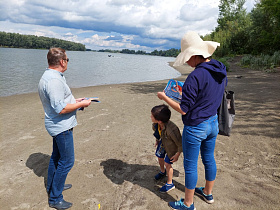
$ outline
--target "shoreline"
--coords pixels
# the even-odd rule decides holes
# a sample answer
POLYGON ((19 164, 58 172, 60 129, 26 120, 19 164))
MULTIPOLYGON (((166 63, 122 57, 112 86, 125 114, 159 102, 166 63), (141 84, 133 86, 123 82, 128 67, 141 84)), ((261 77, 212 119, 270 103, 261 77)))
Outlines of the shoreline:
MULTIPOLYGON (((65 200, 73 203, 72 210, 89 209, 98 209, 99 203, 102 210, 115 209, 159 210, 168 208, 167 202, 177 200, 184 196, 184 179, 183 154, 174 165, 174 183, 177 188, 166 194, 159 193, 159 188, 165 183, 166 179, 157 182, 153 180, 154 175, 158 173, 159 167, 155 156, 154 139, 151 126, 150 111, 152 107, 164 103, 157 98, 157 92, 163 90, 168 80, 161 81, 72 88, 73 96, 78 97, 100 97, 100 103, 93 103, 83 111, 78 111, 77 116, 78 124, 74 129, 75 163, 67 178, 66 182, 74 186, 63 193, 65 200)), ((233 64, 232 70, 228 74, 228 89, 236 92, 236 117, 230 137, 218 136, 216 143, 215 155, 218 171, 213 193, 215 203, 210 205, 195 196, 194 200, 196 208, 200 210, 261 209, 278 209, 280 204, 279 197, 280 183, 279 165, 280 135, 279 124, 280 118, 279 107, 280 95, 279 91, 280 72, 269 74, 248 69, 242 69, 237 65, 233 64)), ((44 126, 44 112, 37 92, 18 95, 0 97, 0 138, 0 166, 1 174, 0 201, 1 209, 49 209, 45 185, 47 177, 48 162, 52 151, 52 140, 44 126)), ((171 119, 182 131, 183 127, 180 114, 171 109, 172 114, 171 119)), ((198 186, 202 186, 204 182, 204 172, 202 162, 198 160, 198 186)), ((185 80, 186 76, 191 70, 184 67, 176 68, 182 75, 177 80, 185 80)))

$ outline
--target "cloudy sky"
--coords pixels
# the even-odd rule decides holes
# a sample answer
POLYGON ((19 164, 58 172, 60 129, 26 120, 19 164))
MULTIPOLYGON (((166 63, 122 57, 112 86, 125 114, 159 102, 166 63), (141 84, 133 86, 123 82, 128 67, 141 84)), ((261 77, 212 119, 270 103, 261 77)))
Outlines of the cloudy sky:
MULTIPOLYGON (((218 11, 219 0, 58 0, 0 0, 0 31, 49 37, 67 40, 82 43, 88 48, 93 50, 106 49, 112 49, 116 50, 127 49, 142 50, 150 52, 156 49, 161 50, 165 50, 173 48, 180 49, 180 40, 187 31, 193 30, 202 35, 209 33, 217 26, 218 11)), ((246 0, 245 6, 249 12, 254 5, 254 0, 246 0)))

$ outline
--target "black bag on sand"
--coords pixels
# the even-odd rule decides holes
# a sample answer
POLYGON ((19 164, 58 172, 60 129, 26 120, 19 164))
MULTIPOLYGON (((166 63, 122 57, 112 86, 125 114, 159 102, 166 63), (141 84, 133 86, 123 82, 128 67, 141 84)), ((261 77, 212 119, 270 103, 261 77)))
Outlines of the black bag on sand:
POLYGON ((218 109, 218 114, 219 130, 219 134, 221 135, 230 136, 231 129, 234 121, 235 115, 235 109, 234 96, 234 92, 225 90, 224 93, 222 101, 220 106, 218 109))

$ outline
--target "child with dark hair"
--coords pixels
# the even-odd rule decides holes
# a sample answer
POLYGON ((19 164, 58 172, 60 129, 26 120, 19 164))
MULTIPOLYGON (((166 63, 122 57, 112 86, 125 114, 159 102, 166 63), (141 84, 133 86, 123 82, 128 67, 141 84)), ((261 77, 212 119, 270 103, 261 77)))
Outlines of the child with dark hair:
POLYGON ((177 161, 182 151, 182 139, 180 131, 178 127, 170 120, 171 112, 168 106, 163 104, 164 105, 159 105, 152 108, 151 113, 151 119, 153 123, 154 136, 156 137, 156 141, 155 146, 157 147, 155 155, 158 157, 160 167, 160 171, 155 177, 156 180, 159 180, 167 175, 168 177, 167 182, 160 190, 160 192, 167 192, 175 188, 175 187, 172 181, 173 175, 173 171, 172 164, 177 161))

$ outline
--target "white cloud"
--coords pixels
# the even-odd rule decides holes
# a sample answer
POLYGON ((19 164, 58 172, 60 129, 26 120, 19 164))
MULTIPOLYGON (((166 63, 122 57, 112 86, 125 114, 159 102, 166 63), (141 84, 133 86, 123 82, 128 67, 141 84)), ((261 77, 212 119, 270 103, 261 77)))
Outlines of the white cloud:
POLYGON ((218 16, 218 7, 216 7, 212 8, 211 6, 206 4, 202 6, 197 6, 191 3, 187 3, 181 8, 180 12, 180 16, 181 20, 188 21, 192 21, 196 22, 197 21, 201 21, 210 18, 214 16, 216 19, 218 16))
MULTIPOLYGON (((219 0, 178 0, 174 1, 166 0, 62 0, 58 1, 54 0, 43 1, 39 0, 11 0, 7 1, 0 1, 0 30, 3 31, 59 38, 84 43, 88 48, 97 47, 129 47, 146 49, 159 48, 163 49, 172 47, 179 48, 180 40, 185 33, 190 30, 196 30, 199 34, 204 35, 212 31, 217 25, 218 10, 219 0), (112 38, 115 36, 123 38, 117 40, 112 38)), ((250 6, 254 0, 248 0, 245 4, 250 6)))
POLYGON ((255 5, 257 1, 258 0, 246 0, 245 4, 244 5, 247 10, 247 12, 250 12, 255 5))
MULTIPOLYGON (((133 36, 122 36, 122 37, 121 41, 118 41, 114 40, 114 37, 115 36, 99 36, 97 33, 89 38, 84 39, 83 42, 83 43, 88 44, 95 47, 95 49, 105 49, 109 47, 116 49, 135 49, 133 50, 143 49, 140 45, 131 44, 131 42, 129 41, 133 40, 133 36), (113 38, 113 39, 109 39, 112 38, 113 38)), ((152 50, 144 46, 144 48, 145 49, 152 50)))

